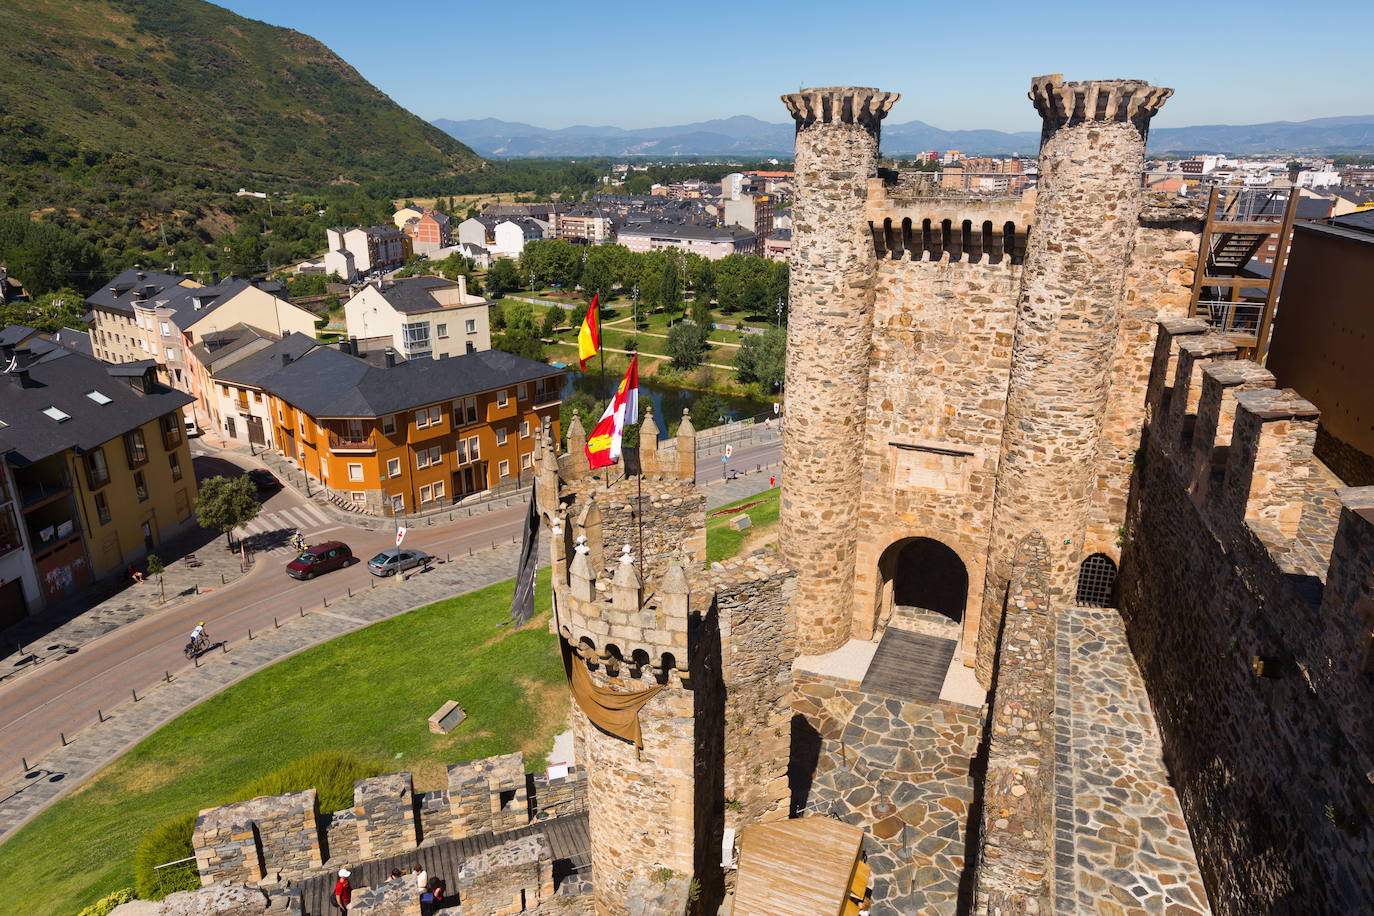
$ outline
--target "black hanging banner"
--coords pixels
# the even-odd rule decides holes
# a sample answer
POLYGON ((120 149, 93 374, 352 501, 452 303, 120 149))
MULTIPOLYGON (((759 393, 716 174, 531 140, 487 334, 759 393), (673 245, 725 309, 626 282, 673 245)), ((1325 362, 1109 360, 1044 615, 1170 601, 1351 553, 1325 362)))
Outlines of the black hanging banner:
POLYGON ((512 601, 510 619, 505 623, 514 624, 517 628, 532 618, 534 611, 534 598, 535 576, 538 565, 536 553, 541 522, 541 517, 538 508, 533 485, 529 498, 529 508, 516 577, 516 584, 512 601))

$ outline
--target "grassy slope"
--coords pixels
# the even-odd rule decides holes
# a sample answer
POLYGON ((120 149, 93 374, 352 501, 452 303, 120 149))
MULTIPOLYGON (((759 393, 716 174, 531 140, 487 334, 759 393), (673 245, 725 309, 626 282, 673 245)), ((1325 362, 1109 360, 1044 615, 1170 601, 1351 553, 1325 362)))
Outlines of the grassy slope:
POLYGON ((109 892, 131 884, 131 856, 142 833, 166 818, 223 802, 256 777, 311 752, 330 749, 348 750, 383 761, 387 771, 412 770, 419 790, 442 788, 445 764, 523 749, 528 766, 541 767, 553 735, 564 727, 568 705, 554 639, 547 631, 548 570, 538 580, 541 616, 518 632, 496 627, 508 616, 511 582, 503 583, 411 612, 311 649, 257 674, 191 710, 150 736, 70 797, 59 802, 0 847, 0 906, 7 913, 70 915, 109 892), (448 737, 429 733, 425 719, 448 698, 460 701, 470 717, 448 737))
POLYGON ((8 0, 0 6, 0 34, 5 34, 7 51, 0 55, 0 111, 16 120, 31 119, 45 126, 50 137, 67 137, 82 147, 108 153, 121 152, 178 166, 311 181, 441 175, 474 167, 481 161, 465 146, 401 108, 313 37, 245 18, 200 0, 8 0))
POLYGON ((753 537, 756 542, 767 540, 778 522, 780 507, 780 489, 774 488, 758 495, 745 498, 721 508, 729 509, 754 503, 759 503, 742 511, 751 517, 752 526, 740 532, 729 526, 729 519, 742 513, 738 511, 724 512, 707 518, 707 563, 719 561, 739 555, 746 539, 753 537))

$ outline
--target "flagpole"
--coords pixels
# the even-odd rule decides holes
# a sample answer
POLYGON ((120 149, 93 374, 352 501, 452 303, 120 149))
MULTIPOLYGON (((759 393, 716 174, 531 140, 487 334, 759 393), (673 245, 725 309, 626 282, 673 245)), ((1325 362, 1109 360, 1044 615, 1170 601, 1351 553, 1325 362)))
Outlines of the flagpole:
MULTIPOLYGON (((638 536, 639 579, 641 583, 645 583, 644 569, 643 524, 642 493, 643 465, 642 461, 643 449, 642 441, 639 441, 638 446, 640 458, 639 471, 637 478, 637 506, 636 511, 638 536)), ((637 358, 637 346, 631 358, 632 365, 637 358)), ((640 589, 641 601, 645 590, 640 589)), ((641 425, 640 433, 642 437, 643 430, 641 425)))

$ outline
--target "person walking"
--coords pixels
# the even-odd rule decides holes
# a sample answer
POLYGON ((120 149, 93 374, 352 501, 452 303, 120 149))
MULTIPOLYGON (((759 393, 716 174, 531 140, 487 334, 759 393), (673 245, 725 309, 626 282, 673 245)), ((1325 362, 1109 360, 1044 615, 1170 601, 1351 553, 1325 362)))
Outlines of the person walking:
POLYGON ((341 868, 338 873, 338 880, 334 886, 333 901, 340 914, 346 914, 351 901, 352 886, 349 880, 351 873, 348 868, 341 868))

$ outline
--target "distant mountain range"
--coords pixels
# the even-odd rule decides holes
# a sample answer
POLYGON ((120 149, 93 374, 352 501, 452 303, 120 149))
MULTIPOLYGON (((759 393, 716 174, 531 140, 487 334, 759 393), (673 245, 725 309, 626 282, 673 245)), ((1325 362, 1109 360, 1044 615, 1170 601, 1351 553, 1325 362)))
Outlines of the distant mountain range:
MULTIPOLYGON (((556 130, 490 118, 458 121, 440 118, 431 123, 483 156, 501 158, 527 157, 652 156, 791 156, 793 145, 793 125, 765 122, 748 115, 659 128, 626 129, 613 126, 578 125, 556 130)), ((1209 125, 1151 130, 1150 151, 1154 153, 1226 153, 1231 155, 1277 153, 1374 153, 1374 115, 1243 125, 1209 125)), ((884 125, 882 135, 883 153, 896 156, 934 149, 958 149, 967 154, 1011 155, 1036 153, 1039 143, 1038 131, 943 130, 920 121, 884 125)))

